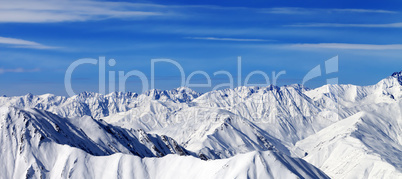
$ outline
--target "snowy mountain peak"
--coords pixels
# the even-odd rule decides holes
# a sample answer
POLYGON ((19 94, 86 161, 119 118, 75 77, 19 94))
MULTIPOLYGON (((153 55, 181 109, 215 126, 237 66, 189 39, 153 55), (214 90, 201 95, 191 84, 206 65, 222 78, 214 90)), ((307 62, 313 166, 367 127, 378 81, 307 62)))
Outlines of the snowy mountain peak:
POLYGON ((152 89, 144 93, 143 95, 147 96, 152 98, 152 100, 159 100, 163 101, 170 100, 174 102, 178 102, 181 103, 185 102, 189 102, 193 100, 201 95, 201 93, 196 92, 186 87, 181 87, 171 90, 166 90, 152 89))
POLYGON ((398 90, 402 85, 402 71, 400 72, 395 72, 390 76, 378 82, 375 86, 377 86, 383 89, 387 89, 394 88, 398 90))
POLYGON ((110 93, 104 96, 108 97, 121 98, 127 97, 130 98, 134 98, 138 97, 138 94, 134 92, 116 92, 118 91, 110 93))
MULTIPOLYGON (((141 130, 130 130, 108 124, 101 120, 96 120, 88 116, 77 118, 63 118, 52 113, 36 109, 21 109, 14 107, 4 107, 0 109, 0 124, 1 128, 0 132, 5 135, 0 140, 0 144, 5 144, 9 141, 23 147, 36 150, 45 142, 49 143, 53 143, 57 145, 66 145, 80 149, 90 154, 98 156, 110 155, 116 153, 132 154, 142 157, 159 157, 171 154, 187 155, 187 152, 170 137, 148 134, 141 130)), ((24 148, 19 147, 20 153, 23 152, 24 148)), ((14 148, 10 147, 10 150, 14 148)))
POLYGON ((190 88, 183 86, 184 87, 179 87, 175 89, 172 89, 177 91, 180 92, 195 93, 198 93, 196 92, 190 88))
POLYGON ((34 95, 31 93, 29 93, 24 96, 27 98, 28 98, 32 99, 34 95))
POLYGON ((391 76, 397 79, 400 84, 402 85, 402 71, 398 72, 394 72, 391 76))
MULTIPOLYGON (((243 178, 288 178, 281 174, 288 171, 297 178, 327 178, 324 173, 307 163, 311 163, 334 178, 402 178, 402 120, 402 71, 393 74, 374 85, 368 86, 344 85, 327 85, 314 89, 307 89, 300 85, 255 87, 245 86, 208 92, 202 95, 186 87, 169 90, 151 90, 143 94, 115 92, 106 95, 89 92, 84 92, 72 97, 57 96, 50 94, 13 97, 0 97, 0 160, 7 165, 0 165, 0 178, 25 178, 20 176, 30 176, 56 178, 60 176, 76 176, 76 178, 92 178, 90 177, 79 177, 83 169, 94 170, 119 174, 121 167, 126 167, 125 171, 152 173, 156 171, 171 178, 193 178, 201 173, 193 167, 214 169, 215 173, 238 172, 241 164, 243 178), (184 177, 183 173, 189 173, 193 169, 196 175, 184 177), (159 159, 146 157, 164 157, 159 159), (183 165, 182 161, 190 162, 183 165)), ((231 175, 227 178, 237 178, 231 175)), ((147 176, 139 178, 153 178, 147 176)))

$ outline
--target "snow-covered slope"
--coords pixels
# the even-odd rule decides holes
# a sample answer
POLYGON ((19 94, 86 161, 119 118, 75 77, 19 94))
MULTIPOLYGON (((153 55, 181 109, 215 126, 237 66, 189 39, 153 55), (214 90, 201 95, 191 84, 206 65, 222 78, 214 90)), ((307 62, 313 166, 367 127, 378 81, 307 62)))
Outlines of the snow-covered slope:
POLYGON ((288 150, 296 142, 316 132, 338 120, 337 112, 315 106, 317 104, 302 92, 306 89, 294 84, 293 86, 277 87, 271 86, 262 88, 258 87, 240 87, 232 90, 228 89, 206 93, 186 104, 180 103, 168 104, 162 101, 151 101, 142 103, 142 105, 124 112, 110 115, 103 118, 107 122, 127 128, 140 128, 151 133, 170 136, 191 151, 211 159, 231 157, 237 154, 257 150, 267 150, 273 148, 287 154, 294 156, 294 152, 288 150))
MULTIPOLYGON (((260 175, 264 177, 277 177, 294 176, 312 178, 324 176, 309 164, 299 158, 304 159, 334 178, 395 178, 402 177, 402 77, 402 71, 393 74, 374 85, 368 86, 342 85, 327 85, 314 89, 307 89, 299 85, 258 87, 242 87, 213 91, 203 94, 197 93, 187 88, 180 88, 168 91, 151 90, 143 94, 127 93, 113 93, 106 95, 85 92, 69 98, 47 94, 36 96, 30 94, 19 97, 0 97, 2 120, 1 127, 3 151, 13 148, 13 155, 1 154, 2 159, 15 163, 11 169, 4 165, 2 169, 20 174, 29 170, 41 173, 46 176, 52 176, 54 171, 59 175, 82 176, 86 173, 100 170, 103 175, 109 175, 95 161, 111 160, 115 162, 107 165, 113 177, 126 175, 127 170, 133 171, 140 176, 158 177, 162 175, 173 176, 174 173, 161 171, 173 170, 186 178, 194 176, 217 177, 225 176, 242 177, 254 177, 260 175), (27 170, 17 170, 21 156, 36 159, 24 164, 27 170), (64 166, 62 170, 50 164, 43 169, 42 163, 33 165, 32 161, 47 162, 64 166), (142 163, 140 168, 121 167, 122 163, 142 163), (44 158, 38 157, 46 150, 53 150, 54 156, 44 158), (60 157, 60 151, 69 151, 73 157, 60 157), (170 167, 185 168, 189 165, 198 167, 189 168, 184 172, 170 167), (242 160, 250 161, 244 164, 236 164, 242 160), (168 160, 176 160, 171 167, 168 160), (89 160, 80 160, 76 157, 85 157, 89 160), (215 172, 205 172, 199 173, 207 169, 215 172), (233 165, 226 166, 227 161, 233 165), (168 154, 180 154, 164 156, 168 154)), ((100 175, 97 173, 88 175, 92 177, 100 175)))
POLYGON ((35 109, 20 109, 13 107, 0 107, 1 153, 0 178, 134 178, 230 178, 234 177, 291 178, 328 178, 323 172, 301 159, 293 158, 276 151, 256 152, 240 155, 230 159, 213 161, 204 161, 199 158, 185 157, 188 153, 170 137, 146 134, 143 130, 128 130, 108 124, 102 121, 97 121, 88 116, 74 119, 62 118, 52 113, 35 109), (169 154, 177 154, 158 159, 148 158, 141 159, 140 157, 161 157, 169 154))
POLYGON ((46 143, 37 151, 31 156, 22 156, 15 159, 18 168, 13 171, 0 173, 1 178, 105 178, 109 179, 118 178, 136 178, 140 179, 149 178, 197 178, 201 179, 208 178, 214 178, 218 179, 227 178, 296 178, 329 178, 323 172, 301 159, 296 159, 270 151, 262 152, 251 152, 246 154, 242 154, 229 159, 219 160, 205 161, 189 156, 168 155, 162 158, 141 158, 136 156, 119 153, 107 156, 93 156, 81 150, 69 146, 52 143, 46 143))
POLYGON ((319 101, 329 101, 329 93, 338 93, 337 102, 337 106, 343 111, 347 111, 351 114, 344 119, 335 123, 315 134, 310 136, 305 139, 298 142, 296 146, 304 151, 308 154, 305 159, 321 169, 330 176, 336 178, 402 178, 402 87, 401 80, 402 72, 398 72, 374 85, 370 86, 362 87, 350 85, 336 85, 328 86, 308 92, 315 99, 319 101), (316 92, 324 88, 330 89, 322 94, 316 92))
POLYGON ((252 122, 265 131, 266 131, 277 138, 288 142, 293 143, 312 134, 333 122, 325 118, 326 114, 322 114, 323 109, 319 107, 308 97, 302 92, 306 90, 299 85, 293 85, 291 86, 277 87, 273 86, 265 87, 240 87, 233 90, 229 89, 220 91, 215 91, 205 94, 193 101, 201 106, 220 107, 228 110, 240 117, 245 118, 252 122))
MULTIPOLYGON (((19 149, 12 154, 28 152, 29 154, 33 148, 39 148, 43 143, 52 142, 78 148, 92 155, 109 155, 117 152, 136 155, 142 157, 158 157, 173 153, 184 155, 188 153, 176 143, 173 139, 166 136, 162 136, 147 134, 142 129, 135 130, 133 129, 129 130, 114 126, 101 121, 95 120, 88 116, 81 118, 73 118, 69 119, 60 117, 52 113, 36 109, 20 109, 13 107, 1 107, 0 112, 1 145, 3 151, 19 149)), ((1 153, 2 157, 11 157, 7 152, 1 153)))
MULTIPOLYGON (((333 178, 402 178, 402 146, 400 142, 402 138, 401 127, 401 123, 395 120, 390 119, 387 122, 372 114, 364 112, 360 112, 352 116, 334 124, 315 134, 297 143, 297 146, 303 149, 306 153, 305 159, 321 169, 333 178)), ((399 117, 402 114, 398 113, 399 117)))

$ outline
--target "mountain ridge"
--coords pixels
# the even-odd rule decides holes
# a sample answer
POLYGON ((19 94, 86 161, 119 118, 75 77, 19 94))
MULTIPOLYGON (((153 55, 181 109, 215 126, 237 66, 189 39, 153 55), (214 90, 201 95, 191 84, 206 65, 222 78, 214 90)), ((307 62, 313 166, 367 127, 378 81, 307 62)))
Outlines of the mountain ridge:
MULTIPOLYGON (((292 168, 311 168, 310 163, 319 169, 312 173, 303 173, 303 177, 319 176, 326 179, 321 170, 330 177, 357 178, 400 177, 402 172, 402 157, 393 157, 402 151, 402 95, 401 72, 397 72, 373 85, 366 86, 346 85, 326 85, 313 89, 306 88, 301 85, 254 87, 240 87, 213 91, 201 94, 184 87, 171 90, 150 90, 143 94, 115 92, 105 95, 89 92, 85 92, 68 98, 50 94, 36 95, 30 94, 18 97, 0 97, 0 111, 3 115, 1 129, 7 138, 3 139, 4 146, 11 146, 14 158, 5 155, 1 157, 11 163, 19 157, 39 158, 42 144, 55 151, 54 155, 58 156, 58 150, 66 150, 61 145, 78 149, 91 156, 109 157, 121 153, 127 157, 133 155, 146 159, 151 157, 162 158, 170 153, 179 156, 191 156, 200 160, 217 161, 235 160, 240 155, 259 156, 263 153, 277 154, 273 159, 286 163, 295 160, 306 161, 302 166, 284 165, 283 171, 289 171, 299 177, 292 168), (360 173, 347 169, 358 166, 360 173), (20 136, 20 130, 24 133, 25 138, 20 136), (26 145, 31 139, 33 146, 26 145), (364 166, 353 161, 362 161, 364 166), (49 142, 41 142, 41 138, 49 142)), ((31 160, 26 169, 18 172, 36 175, 40 173, 47 176, 50 172, 40 169, 52 167, 43 165, 44 158, 31 160)), ((263 162, 263 167, 254 171, 264 176, 273 177, 262 173, 271 167, 263 162)), ((273 158, 263 158, 268 162, 273 158)), ((67 165, 75 166, 74 162, 67 165)))

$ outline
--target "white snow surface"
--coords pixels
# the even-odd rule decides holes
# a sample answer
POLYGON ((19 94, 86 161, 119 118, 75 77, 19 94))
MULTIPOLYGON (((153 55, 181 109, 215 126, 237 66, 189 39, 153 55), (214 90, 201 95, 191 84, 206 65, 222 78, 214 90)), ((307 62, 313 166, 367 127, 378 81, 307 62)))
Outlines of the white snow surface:
POLYGON ((129 178, 329 178, 322 171, 300 158, 294 158, 277 151, 270 150, 266 151, 254 151, 226 159, 205 161, 190 155, 171 138, 164 136, 150 135, 141 130, 128 130, 97 121, 89 117, 71 119, 59 117, 51 113, 35 109, 20 109, 13 107, 1 107, 0 111, 1 123, 1 136, 0 171, 0 178, 129 178))
POLYGON ((96 178, 107 176, 111 178, 237 178, 324 178, 328 176, 332 178, 402 178, 402 71, 393 74, 374 85, 368 86, 342 85, 327 85, 314 89, 307 89, 300 85, 257 87, 241 87, 208 92, 203 95, 185 87, 172 90, 152 90, 143 94, 117 92, 105 95, 85 92, 72 97, 64 97, 48 94, 35 96, 31 94, 18 97, 0 97, 1 133, 1 159, 10 163, 0 164, 1 176, 7 178, 18 176, 53 177, 96 178))

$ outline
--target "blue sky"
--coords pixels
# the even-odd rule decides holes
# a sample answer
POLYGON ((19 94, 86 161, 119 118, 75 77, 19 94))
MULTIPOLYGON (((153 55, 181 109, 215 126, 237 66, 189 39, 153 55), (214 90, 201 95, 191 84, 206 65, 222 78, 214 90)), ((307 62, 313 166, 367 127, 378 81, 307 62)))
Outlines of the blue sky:
MULTIPOLYGON (((242 56, 242 80, 252 71, 259 70, 267 73, 272 80, 271 72, 287 71, 278 80, 278 85, 301 83, 304 75, 311 69, 318 65, 323 66, 326 59, 339 55, 339 73, 324 75, 306 83, 308 87, 316 87, 325 84, 325 79, 337 77, 342 84, 371 85, 397 71, 402 71, 402 1, 327 1, 315 0, 309 1, 245 0, 201 1, 160 0, 150 1, 30 1, 18 1, 0 0, 0 94, 10 96, 16 95, 53 93, 59 95, 67 95, 64 83, 65 72, 71 63, 82 58, 98 58, 103 55, 106 59, 115 59, 116 65, 112 67, 108 66, 106 71, 124 71, 139 70, 150 79, 151 65, 150 59, 163 58, 175 60, 182 66, 187 77, 193 71, 204 71, 211 76, 213 85, 229 82, 226 76, 214 76, 213 73, 220 70, 229 71, 237 80, 237 57, 242 56)), ((75 92, 90 91, 98 92, 98 66, 86 64, 77 68, 72 75, 72 85, 75 92)), ((180 74, 177 68, 171 64, 161 63, 156 65, 156 75, 155 87, 159 89, 172 89, 180 86, 180 74)), ((138 78, 132 77, 127 80, 126 91, 140 92, 142 88, 138 78)), ((206 82, 202 76, 194 76, 192 83, 201 83, 206 82)), ((261 76, 256 75, 249 80, 256 83, 263 81, 261 76)), ((212 88, 200 88, 196 91, 206 92, 212 88)))

